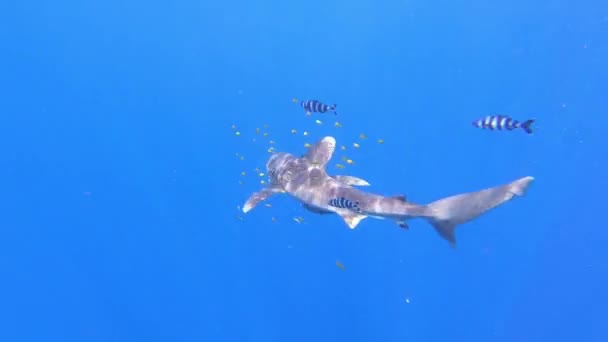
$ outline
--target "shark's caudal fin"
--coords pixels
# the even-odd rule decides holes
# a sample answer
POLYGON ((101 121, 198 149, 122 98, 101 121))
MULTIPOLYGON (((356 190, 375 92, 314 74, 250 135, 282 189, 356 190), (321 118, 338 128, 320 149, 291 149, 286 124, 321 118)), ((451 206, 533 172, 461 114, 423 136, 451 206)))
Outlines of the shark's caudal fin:
POLYGON ((454 230, 457 225, 465 223, 498 206, 510 200, 515 196, 522 196, 529 185, 534 179, 533 177, 523 177, 509 184, 486 189, 480 191, 456 195, 433 202, 426 206, 426 218, 433 226, 440 235, 454 246, 456 243, 454 230))

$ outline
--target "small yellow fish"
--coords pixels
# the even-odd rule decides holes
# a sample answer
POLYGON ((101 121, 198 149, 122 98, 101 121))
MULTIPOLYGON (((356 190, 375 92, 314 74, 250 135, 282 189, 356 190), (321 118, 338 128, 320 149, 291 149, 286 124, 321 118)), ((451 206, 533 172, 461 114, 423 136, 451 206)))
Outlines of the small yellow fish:
POLYGON ((265 180, 261 180, 260 183, 260 184, 264 185, 266 183, 265 180))
POLYGON ((309 133, 306 131, 304 131, 303 134, 303 136, 308 136, 309 133))
POLYGON ((265 203, 264 206, 270 208, 271 206, 271 204, 267 203, 265 203))
POLYGON ((378 144, 383 144, 384 142, 384 140, 383 139, 379 139, 377 140, 378 144))
POLYGON ((244 176, 242 177, 246 176, 246 172, 244 170, 242 173, 241 171, 241 176, 244 176))
POLYGON ((300 217, 294 217, 293 220, 297 223, 302 223, 304 220, 304 218, 300 217))
POLYGON ((262 172, 260 172, 259 175, 259 177, 264 177, 265 174, 262 172))
POLYGON ((268 132, 264 132, 263 135, 265 137, 266 137, 270 134, 268 132))
POLYGON ((291 129, 291 134, 296 134, 297 132, 297 130, 295 129, 291 129))
POLYGON ((257 135, 258 134, 259 136, 260 132, 260 128, 256 128, 255 130, 257 135))
POLYGON ((346 150, 347 150, 346 146, 342 145, 341 148, 341 150, 345 151, 346 150))
POLYGON ((243 183, 240 179, 238 182, 239 185, 243 185, 243 183))
POLYGON ((269 144, 273 145, 271 144, 275 144, 275 141, 274 140, 270 140, 269 143, 269 144))
POLYGON ((336 167, 339 169, 343 169, 346 167, 344 165, 340 164, 336 164, 336 167))
POLYGON ((292 103, 298 103, 298 100, 296 98, 292 98, 292 103))
POLYGON ((271 147, 267 149, 268 153, 274 153, 275 152, 275 148, 273 147, 271 147))
POLYGON ((345 268, 343 264, 338 259, 336 262, 336 266, 342 270, 346 269, 345 268))
POLYGON ((319 125, 323 124, 322 123, 322 121, 318 119, 314 121, 316 122, 315 123, 319 125))
POLYGON ((236 131, 235 134, 236 136, 240 136, 240 132, 238 131, 236 131))
POLYGON ((306 144, 305 142, 304 147, 309 148, 311 147, 311 144, 307 143, 306 144))
POLYGON ((271 221, 273 222, 277 222, 277 219, 275 217, 271 217, 271 221))
POLYGON ((336 121, 334 125, 336 128, 341 128, 342 126, 342 124, 341 123, 336 121))
POLYGON ((358 148, 361 146, 357 143, 353 143, 353 147, 358 148))
POLYGON ((365 134, 361 133, 359 136, 360 139, 367 139, 367 136, 365 134))
POLYGON ((354 162, 352 159, 347 159, 346 161, 347 163, 352 165, 354 162))

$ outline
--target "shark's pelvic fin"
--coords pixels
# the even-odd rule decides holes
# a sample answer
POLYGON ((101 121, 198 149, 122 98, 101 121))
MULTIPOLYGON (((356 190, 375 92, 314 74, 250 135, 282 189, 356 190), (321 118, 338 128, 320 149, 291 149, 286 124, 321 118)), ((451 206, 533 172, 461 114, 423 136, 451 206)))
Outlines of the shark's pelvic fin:
POLYGON ((304 156, 306 159, 314 165, 316 165, 321 168, 324 168, 327 163, 331 158, 335 150, 336 146, 336 140, 332 137, 329 136, 324 138, 310 147, 308 151, 304 156))
POLYGON ((407 229, 405 230, 409 229, 409 225, 404 221, 397 221, 397 224, 400 228, 407 229))
POLYGON ((256 193, 252 194, 249 198, 245 203, 242 209, 243 212, 246 213, 255 207, 259 203, 265 200, 270 196, 274 194, 284 192, 280 187, 276 186, 269 186, 256 193))
POLYGON ((354 177, 355 176, 337 175, 339 176, 334 176, 335 179, 340 182, 346 185, 351 186, 369 186, 370 184, 366 181, 360 178, 354 177))
POLYGON ((337 213, 343 218, 343 219, 350 229, 355 229, 360 222, 362 220, 368 217, 366 215, 358 214, 349 210, 342 210, 337 213))

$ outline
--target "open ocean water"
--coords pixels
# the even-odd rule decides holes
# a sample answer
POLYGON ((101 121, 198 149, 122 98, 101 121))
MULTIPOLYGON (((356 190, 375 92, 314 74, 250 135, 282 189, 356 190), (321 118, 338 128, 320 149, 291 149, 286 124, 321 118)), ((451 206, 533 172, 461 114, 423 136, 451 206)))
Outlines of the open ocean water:
POLYGON ((608 267, 606 207, 608 150, 608 4, 604 1, 366 1, 69 1, 3 1, 0 14, 0 342, 49 341, 608 341, 608 267), (336 137, 339 147, 328 167, 329 173, 358 176, 372 183, 368 190, 387 195, 403 194, 416 203, 427 203, 446 196, 486 188, 529 175, 536 179, 526 194, 457 229, 457 247, 452 249, 424 220, 411 221, 409 232, 386 220, 366 219, 352 231, 337 216, 311 214, 286 195, 275 196, 245 215, 239 209, 252 192, 260 190, 269 148, 298 155, 327 134, 336 137), (534 133, 481 130, 470 125, 474 118, 503 113, 519 120, 535 118, 534 133), (306 114, 293 99, 337 103, 338 114, 306 114))

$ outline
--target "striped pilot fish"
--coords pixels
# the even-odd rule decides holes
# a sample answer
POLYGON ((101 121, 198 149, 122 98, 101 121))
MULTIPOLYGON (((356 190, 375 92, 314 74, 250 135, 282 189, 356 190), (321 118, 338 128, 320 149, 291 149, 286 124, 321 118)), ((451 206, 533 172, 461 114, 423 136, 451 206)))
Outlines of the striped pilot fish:
POLYGON ((337 115, 336 108, 337 104, 330 105, 324 104, 317 100, 302 100, 304 101, 300 101, 300 104, 303 109, 308 113, 316 112, 320 113, 324 113, 328 111, 332 111, 336 115, 337 115))
POLYGON ((344 197, 336 197, 338 198, 333 198, 329 200, 329 206, 337 208, 348 209, 352 210, 356 212, 360 211, 359 204, 359 202, 353 201, 350 200, 344 197))
POLYGON ((535 120, 531 119, 521 122, 504 115, 490 115, 483 118, 478 119, 472 122, 473 126, 484 129, 497 130, 513 130, 518 128, 522 128, 526 133, 531 134, 533 133, 531 126, 535 120))

